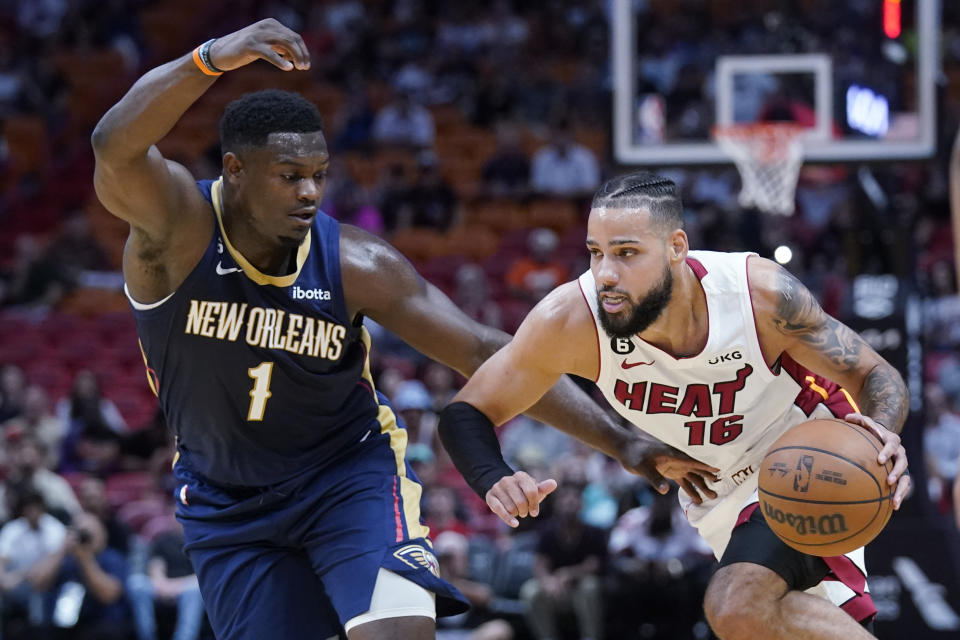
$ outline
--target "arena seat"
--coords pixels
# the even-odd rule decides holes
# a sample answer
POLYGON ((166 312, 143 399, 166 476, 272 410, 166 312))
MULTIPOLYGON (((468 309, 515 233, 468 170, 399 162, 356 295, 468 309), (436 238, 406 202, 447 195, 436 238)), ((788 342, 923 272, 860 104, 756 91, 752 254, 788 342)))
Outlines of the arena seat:
POLYGON ((108 502, 115 508, 134 500, 140 500, 157 494, 153 478, 148 472, 120 472, 108 476, 105 482, 105 490, 108 502))
POLYGON ((151 518, 143 527, 140 533, 143 538, 149 542, 161 534, 180 530, 180 526, 172 514, 163 514, 151 518))
POLYGON ((89 476, 88 474, 82 471, 65 471, 60 474, 68 483, 75 494, 79 494, 80 487, 82 484, 89 476))
POLYGON ((530 311, 532 307, 528 302, 509 297, 498 301, 501 307, 503 329, 513 335, 519 327, 523 320, 530 311))
POLYGON ((371 109, 378 111, 389 102, 394 93, 394 89, 386 82, 373 80, 368 80, 365 85, 365 89, 371 109))
POLYGON ((116 512, 117 519, 127 525, 138 534, 150 520, 156 517, 169 514, 170 508, 168 501, 157 496, 126 502, 116 512))
POLYGON ((37 345, 18 340, 8 342, 0 343, 0 363, 11 363, 23 367, 30 363, 36 356, 38 352, 37 345))
POLYGON ((549 63, 548 68, 548 75, 555 81, 565 85, 573 85, 577 79, 584 65, 580 58, 574 57, 567 58, 558 58, 549 63))
POLYGON ((37 343, 41 341, 44 336, 37 325, 29 321, 25 317, 10 313, 0 314, 0 346, 15 341, 21 341, 37 343))
POLYGON ((461 225, 452 229, 446 234, 444 251, 445 255, 464 256, 474 260, 481 260, 495 254, 499 243, 499 235, 485 227, 472 225, 461 225))
POLYGON ((473 536, 469 539, 468 554, 469 577, 473 580, 487 584, 491 584, 494 579, 497 561, 498 550, 493 541, 485 536, 473 536))
POLYGON ((60 313, 51 313, 42 320, 37 326, 39 330, 43 333, 46 340, 51 344, 57 344, 69 338, 73 333, 86 328, 87 324, 84 318, 68 314, 60 313))
POLYGON ((419 270, 421 275, 430 282, 448 293, 454 289, 456 272, 464 263, 468 262, 467 256, 456 254, 453 255, 439 256, 433 258, 422 264, 419 270))
POLYGON ((83 206, 84 211, 92 236, 103 249, 107 255, 111 268, 119 270, 122 264, 122 256, 126 240, 129 234, 129 224, 109 213, 95 195, 91 194, 83 206))
MULTIPOLYGON (((114 402, 128 426, 129 430, 139 430, 151 420, 156 412, 157 400, 151 393, 145 392, 138 387, 134 389, 123 387, 129 391, 116 391, 109 394, 110 399, 114 402)), ((145 377, 143 387, 147 388, 145 377)))
POLYGON ((483 268, 489 280, 494 283, 503 284, 505 279, 506 272, 509 270, 510 264, 501 246, 500 252, 480 262, 481 267, 483 268))
POLYGON ((430 229, 410 228, 398 231, 391 239, 391 243, 410 260, 426 260, 444 253, 445 240, 439 232, 430 229))
POLYGON ((34 359, 25 366, 25 373, 30 384, 36 385, 46 390, 51 399, 57 399, 53 394, 54 390, 70 389, 72 381, 71 376, 66 368, 60 362, 34 359))
POLYGON ((550 198, 546 199, 536 199, 529 205, 528 225, 532 227, 546 227, 562 235, 569 229, 575 226, 579 217, 579 213, 576 206, 570 199, 562 198, 550 198))
POLYGON ((523 584, 532 577, 536 553, 537 536, 535 532, 518 533, 512 537, 512 546, 501 554, 497 563, 494 578, 491 584, 496 593, 508 598, 517 598, 523 584))
POLYGON ((189 28, 190 20, 184 20, 184 16, 189 14, 181 12, 176 6, 160 3, 154 6, 146 8, 140 11, 140 19, 141 27, 150 55, 150 60, 154 62, 162 62, 179 56, 183 54, 181 43, 184 39, 184 29, 189 28))
POLYGON ((61 343, 58 348, 58 355, 64 364, 72 368, 90 368, 99 355, 99 343, 95 333, 78 333, 61 343))
POLYGON ((575 141, 591 150, 597 158, 601 162, 606 158, 609 152, 609 136, 606 131, 599 129, 592 129, 582 128, 574 131, 574 137, 575 141))
POLYGON ((451 104, 443 104, 430 107, 436 133, 438 137, 446 137, 449 133, 465 129, 463 128, 467 126, 463 113, 459 107, 451 104))
POLYGON ((506 232, 527 227, 526 207, 513 200, 503 199, 494 199, 474 203, 466 208, 465 223, 483 226, 498 232, 506 232))
POLYGON ((333 122, 340 111, 345 100, 344 92, 332 84, 318 84, 309 74, 284 74, 296 79, 301 79, 305 84, 301 87, 295 88, 316 104, 325 122, 333 122))
POLYGON ((109 341, 113 341, 116 337, 121 336, 136 335, 136 321, 132 314, 128 312, 110 312, 97 316, 94 325, 96 330, 100 332, 101 336, 109 341))
POLYGON ((11 163, 6 169, 18 175, 22 175, 41 172, 47 164, 49 159, 49 137, 45 121, 41 116, 27 115, 11 115, 4 121, 2 131, 7 144, 11 163))
MULTIPOLYGON (((472 162, 477 168, 482 167, 484 161, 492 155, 496 148, 496 140, 493 134, 485 130, 468 127, 464 127, 450 131, 446 136, 436 138, 436 152, 443 162, 455 159, 461 159, 472 162)), ((479 171, 474 174, 478 175, 479 171)))
POLYGON ((334 163, 339 162, 345 166, 350 177, 360 185, 371 189, 376 183, 380 176, 380 169, 374 157, 364 153, 356 152, 347 152, 340 155, 340 160, 334 159, 334 163))

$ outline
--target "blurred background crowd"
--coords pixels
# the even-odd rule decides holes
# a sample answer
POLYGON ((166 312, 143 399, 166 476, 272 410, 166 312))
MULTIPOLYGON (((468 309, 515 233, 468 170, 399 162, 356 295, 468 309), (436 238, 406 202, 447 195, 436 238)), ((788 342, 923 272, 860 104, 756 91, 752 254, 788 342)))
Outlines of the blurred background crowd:
MULTIPOLYGON (((198 638, 207 633, 196 584, 172 514, 171 441, 146 380, 119 270, 126 225, 105 212, 92 191, 91 127, 140 74, 207 39, 270 16, 304 35, 314 63, 308 73, 282 74, 261 64, 222 76, 159 146, 202 178, 218 174, 217 120, 225 103, 248 90, 276 87, 298 90, 320 105, 333 158, 323 210, 389 240, 474 319, 511 332, 543 294, 586 270, 585 221, 593 189, 618 170, 610 150, 611 90, 609 4, 603 0, 444 2, 437 0, 238 0, 225 5, 184 0, 0 0, 0 486, 0 601, 6 638, 198 638)), ((373 372, 410 431, 408 455, 425 487, 422 509, 444 571, 476 605, 469 615, 440 623, 439 638, 709 638, 699 604, 713 558, 678 511, 675 494, 659 497, 616 464, 547 426, 520 416, 499 432, 509 464, 561 483, 539 517, 509 531, 464 484, 435 438, 436 415, 463 382, 452 371, 427 360, 374 324, 373 372)), ((662 168, 682 188, 691 247, 771 255, 780 244, 793 249, 788 266, 841 320, 851 314, 853 276, 890 273, 914 295, 922 314, 924 406, 910 426, 919 433, 910 460, 926 470, 921 509, 946 522, 954 508, 949 490, 960 461, 960 311, 949 224, 947 158, 960 113, 960 6, 943 2, 943 72, 937 157, 912 163, 808 167, 801 175, 796 216, 773 219, 737 206, 738 175, 733 168, 662 168)), ((855 25, 869 13, 868 2, 722 2, 637 0, 640 81, 680 117, 678 137, 700 133, 713 106, 707 88, 716 53, 748 50, 758 37, 789 50, 795 39, 821 40, 823 24, 851 24, 849 36, 832 43, 847 65, 868 67, 873 48, 855 25)))

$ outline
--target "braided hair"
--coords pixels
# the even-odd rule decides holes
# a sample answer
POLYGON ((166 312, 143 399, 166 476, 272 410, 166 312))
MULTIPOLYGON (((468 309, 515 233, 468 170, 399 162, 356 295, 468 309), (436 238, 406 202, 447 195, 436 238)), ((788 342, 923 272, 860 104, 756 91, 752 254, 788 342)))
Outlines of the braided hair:
POLYGON ((645 171, 639 171, 614 177, 603 184, 595 194, 591 204, 592 208, 640 209, 649 212, 652 222, 666 232, 683 227, 683 209, 679 193, 674 182, 657 174, 645 171))

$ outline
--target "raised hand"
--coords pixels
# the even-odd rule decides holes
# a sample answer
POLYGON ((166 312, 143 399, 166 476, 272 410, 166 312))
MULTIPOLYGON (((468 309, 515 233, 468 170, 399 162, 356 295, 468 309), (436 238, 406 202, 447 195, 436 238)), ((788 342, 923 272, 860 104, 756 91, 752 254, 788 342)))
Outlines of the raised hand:
POLYGON ((310 69, 310 56, 300 35, 289 29, 273 18, 268 18, 215 40, 210 49, 210 60, 214 67, 224 71, 236 69, 259 59, 264 60, 285 71, 310 69))

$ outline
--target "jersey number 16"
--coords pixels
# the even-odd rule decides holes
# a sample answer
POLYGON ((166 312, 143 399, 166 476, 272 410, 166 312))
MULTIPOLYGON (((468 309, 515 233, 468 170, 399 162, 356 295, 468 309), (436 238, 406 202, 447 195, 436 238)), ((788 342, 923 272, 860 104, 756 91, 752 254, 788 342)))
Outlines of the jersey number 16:
MULTIPOLYGON (((742 432, 743 415, 729 415, 719 417, 710 426, 710 443, 716 445, 723 445, 737 438, 742 432)), ((685 423, 685 427, 689 429, 688 445, 703 445, 705 436, 706 424, 702 419, 685 423)))

